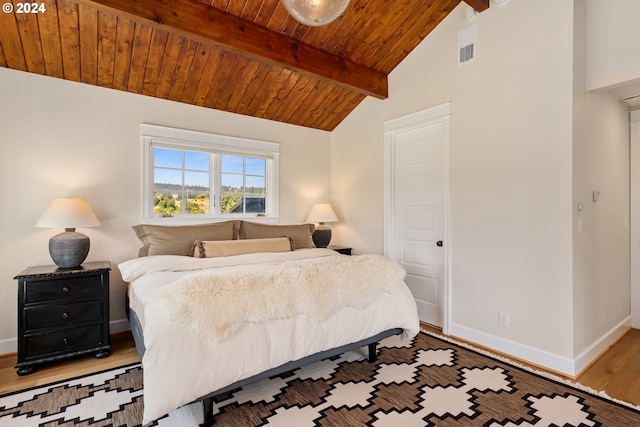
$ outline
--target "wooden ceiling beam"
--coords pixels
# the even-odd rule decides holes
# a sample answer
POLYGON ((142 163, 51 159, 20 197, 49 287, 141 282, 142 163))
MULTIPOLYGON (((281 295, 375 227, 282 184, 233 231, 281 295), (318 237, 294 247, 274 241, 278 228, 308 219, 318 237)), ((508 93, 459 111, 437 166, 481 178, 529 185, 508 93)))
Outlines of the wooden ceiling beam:
POLYGON ((491 0, 464 0, 465 4, 466 3, 478 12, 481 12, 489 8, 489 1, 491 0))
POLYGON ((132 19, 159 26, 166 31, 202 42, 210 43, 235 53, 245 55, 298 72, 318 79, 332 82, 353 91, 381 99, 388 98, 388 84, 386 75, 343 58, 224 12, 197 2, 182 0, 78 0, 78 2, 98 7, 102 6, 111 13, 115 10, 130 15, 132 19))

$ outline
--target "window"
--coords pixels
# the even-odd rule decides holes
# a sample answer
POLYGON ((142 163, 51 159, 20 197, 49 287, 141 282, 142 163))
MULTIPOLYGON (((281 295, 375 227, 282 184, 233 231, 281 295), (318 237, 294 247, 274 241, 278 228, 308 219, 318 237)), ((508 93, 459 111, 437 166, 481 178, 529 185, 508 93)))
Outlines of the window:
POLYGON ((204 152, 188 151, 171 148, 153 147, 153 213, 166 215, 181 214, 209 214, 211 210, 210 162, 211 154, 204 152))
POLYGON ((265 214, 266 182, 266 159, 247 157, 232 155, 221 155, 221 209, 222 213, 250 213, 265 214))
POLYGON ((145 170, 144 217, 216 218, 263 217, 277 217, 278 159, 278 144, 266 142, 143 124, 142 137, 145 148, 145 170))

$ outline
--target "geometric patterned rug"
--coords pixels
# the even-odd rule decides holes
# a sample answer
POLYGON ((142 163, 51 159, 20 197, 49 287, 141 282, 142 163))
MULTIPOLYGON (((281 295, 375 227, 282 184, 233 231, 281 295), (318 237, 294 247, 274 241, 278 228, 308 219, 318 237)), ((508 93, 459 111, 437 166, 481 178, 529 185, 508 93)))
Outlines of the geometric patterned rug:
MULTIPOLYGON (((365 348, 315 363, 288 373, 248 385, 216 399, 215 426, 372 426, 376 427, 469 426, 499 427, 503 426, 612 426, 617 427, 640 426, 640 412, 635 408, 546 377, 421 332, 411 343, 404 343, 395 337, 384 340, 379 347, 378 360, 372 364, 366 361, 365 348)), ((142 410, 142 376, 140 364, 136 364, 37 388, 0 396, 0 426, 140 426, 142 410)), ((197 426, 202 420, 202 404, 194 403, 177 410, 149 426, 197 426)))

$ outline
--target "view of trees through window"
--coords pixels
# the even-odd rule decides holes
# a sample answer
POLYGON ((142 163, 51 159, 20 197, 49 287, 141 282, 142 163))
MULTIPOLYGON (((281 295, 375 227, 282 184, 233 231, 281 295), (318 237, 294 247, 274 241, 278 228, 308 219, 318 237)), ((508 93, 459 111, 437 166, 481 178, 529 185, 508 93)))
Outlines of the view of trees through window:
MULTIPOLYGON (((155 147, 154 152, 154 214, 211 214, 211 192, 213 173, 211 173, 211 156, 216 155, 204 152, 155 147)), ((220 155, 221 170, 217 172, 220 182, 220 212, 224 214, 245 213, 265 213, 266 183, 266 159, 229 155, 220 155)))
POLYGON ((261 158, 256 158, 241 156, 221 155, 221 213, 265 213, 266 181, 266 160, 261 158))
POLYGON ((198 187, 188 188, 184 197, 182 186, 163 183, 156 183, 154 186, 154 213, 165 214, 183 213, 198 214, 207 214, 210 210, 210 204, 209 189, 202 187, 202 192, 198 187), (182 208, 185 198, 186 202, 184 212, 182 208))

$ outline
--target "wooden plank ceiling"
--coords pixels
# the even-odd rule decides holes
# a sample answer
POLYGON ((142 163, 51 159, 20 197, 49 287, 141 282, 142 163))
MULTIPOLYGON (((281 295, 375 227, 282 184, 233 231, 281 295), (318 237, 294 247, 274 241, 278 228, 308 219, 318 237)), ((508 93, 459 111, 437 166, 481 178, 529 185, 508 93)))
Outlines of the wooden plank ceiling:
MULTIPOLYGON (((344 14, 331 24, 321 27, 306 27, 291 18, 279 0, 48 0, 38 13, 15 13, 19 1, 13 0, 14 13, 0 13, 0 66, 23 71, 226 111, 319 129, 332 131, 367 95, 382 99, 387 97, 387 76, 420 41, 424 39, 462 0, 352 0, 344 14)), ((489 6, 489 0, 464 0, 480 12, 489 6)))

